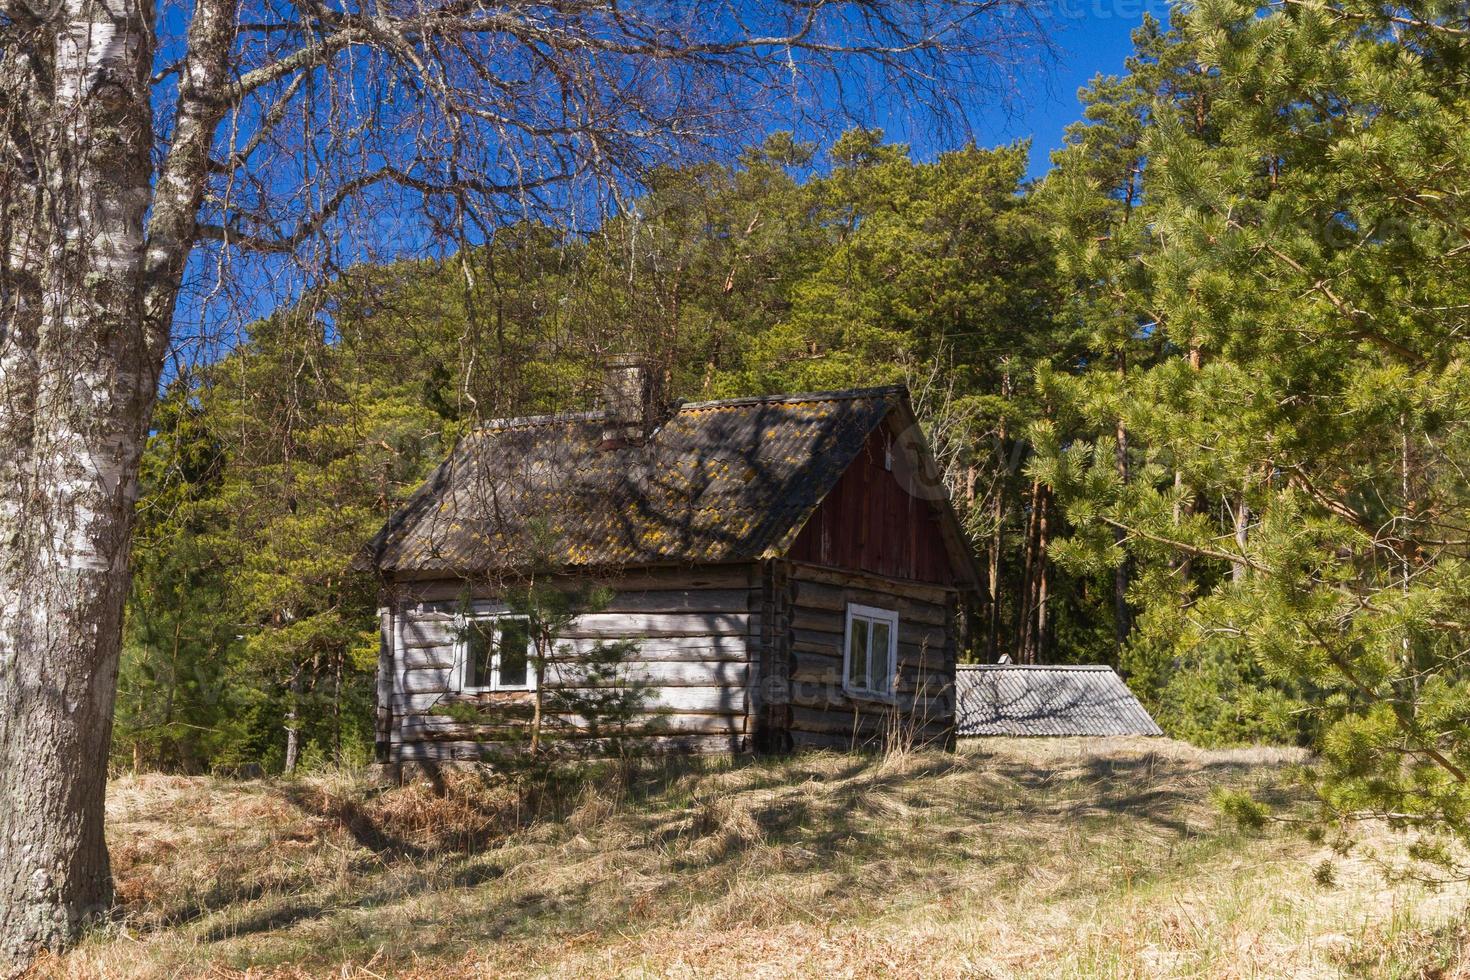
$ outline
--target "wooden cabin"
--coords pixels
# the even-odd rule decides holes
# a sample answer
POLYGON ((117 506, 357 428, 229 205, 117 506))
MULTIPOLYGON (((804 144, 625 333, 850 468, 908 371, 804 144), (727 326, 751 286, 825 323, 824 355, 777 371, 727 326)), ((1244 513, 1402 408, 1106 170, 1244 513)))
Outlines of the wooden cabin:
POLYGON ((382 586, 376 744, 384 763, 477 760, 494 750, 497 741, 461 708, 528 701, 537 689, 575 683, 562 668, 535 673, 511 595, 533 573, 565 583, 596 582, 611 589, 611 601, 564 624, 557 648, 573 657, 602 641, 631 641, 620 676, 647 688, 647 719, 635 732, 648 749, 733 752, 869 745, 894 732, 920 743, 953 744, 959 612, 979 583, 977 567, 902 387, 687 403, 654 412, 637 362, 620 359, 610 369, 604 408, 599 412, 494 421, 466 438, 374 539, 369 554, 382 586))

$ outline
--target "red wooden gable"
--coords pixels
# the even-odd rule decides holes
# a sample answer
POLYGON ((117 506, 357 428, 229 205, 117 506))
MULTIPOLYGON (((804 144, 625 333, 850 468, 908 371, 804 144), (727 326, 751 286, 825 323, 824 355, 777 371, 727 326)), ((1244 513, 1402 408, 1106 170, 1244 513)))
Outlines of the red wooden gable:
POLYGON ((959 576, 952 567, 933 504, 910 494, 887 463, 888 450, 893 438, 887 425, 880 425, 868 438, 862 450, 804 526, 788 552, 791 559, 903 579, 950 585, 959 584, 959 576))

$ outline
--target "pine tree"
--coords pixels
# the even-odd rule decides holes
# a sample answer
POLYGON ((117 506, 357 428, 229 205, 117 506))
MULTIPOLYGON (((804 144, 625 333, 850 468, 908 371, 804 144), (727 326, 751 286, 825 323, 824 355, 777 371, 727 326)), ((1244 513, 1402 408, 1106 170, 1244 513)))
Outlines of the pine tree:
POLYGON ((1407 824, 1469 836, 1470 686, 1460 654, 1470 620, 1464 524, 1469 403, 1464 366, 1470 283, 1465 271, 1470 211, 1470 85, 1462 3, 1384 9, 1358 1, 1273 6, 1211 0, 1177 23, 1178 41, 1197 57, 1208 92, 1207 125, 1200 126, 1171 99, 1154 98, 1139 139, 1148 238, 1135 261, 1147 296, 1145 337, 1164 357, 1121 379, 1097 364, 1080 382, 1057 385, 1082 412, 1108 403, 1127 427, 1133 464, 1127 481, 1114 472, 1106 442, 1052 444, 1041 471, 1064 497, 1078 531, 1068 557, 1080 564, 1117 562, 1120 545, 1147 572, 1129 593, 1140 606, 1140 646, 1186 667, 1230 659, 1229 675, 1307 698, 1313 706, 1323 800, 1337 815, 1384 815, 1407 824))

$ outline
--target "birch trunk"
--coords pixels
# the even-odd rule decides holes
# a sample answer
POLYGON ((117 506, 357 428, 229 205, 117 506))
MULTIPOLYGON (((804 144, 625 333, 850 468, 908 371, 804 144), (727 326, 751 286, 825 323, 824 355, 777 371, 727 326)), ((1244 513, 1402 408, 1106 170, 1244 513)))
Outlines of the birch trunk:
POLYGON ((12 221, 5 231, 4 305, 0 310, 0 455, 6 461, 0 485, 0 883, 0 975, 17 971, 40 949, 61 949, 112 904, 110 871, 103 833, 103 805, 137 469, 158 379, 162 348, 143 310, 144 220, 149 201, 151 5, 119 3, 110 10, 94 0, 67 0, 52 23, 36 25, 25 40, 35 78, 6 77, 10 92, 29 87, 24 151, 17 153, 18 120, 6 119, 4 168, 35 169, 8 184, 12 221))
POLYGON ((290 681, 289 706, 285 715, 283 727, 286 737, 283 773, 288 777, 294 775, 299 755, 299 730, 298 705, 301 693, 301 670, 299 666, 290 681))
POLYGON ((219 97, 234 29, 233 7, 218 0, 197 0, 191 22, 171 147, 156 181, 150 164, 155 138, 149 88, 154 52, 154 5, 138 0, 64 0, 46 20, 12 20, 0 49, 0 976, 23 970, 38 951, 67 947, 86 923, 110 911, 112 891, 103 827, 103 809, 137 477, 185 262, 193 243, 207 172, 209 143, 225 108, 219 97))
MULTIPOLYGON (((1245 491, 1243 489, 1236 501, 1234 527, 1234 540, 1238 551, 1244 556, 1248 543, 1248 533, 1250 517, 1250 512, 1245 491)), ((1234 582, 1242 582, 1247 578, 1248 570, 1247 564, 1243 560, 1233 562, 1231 576, 1234 582)))

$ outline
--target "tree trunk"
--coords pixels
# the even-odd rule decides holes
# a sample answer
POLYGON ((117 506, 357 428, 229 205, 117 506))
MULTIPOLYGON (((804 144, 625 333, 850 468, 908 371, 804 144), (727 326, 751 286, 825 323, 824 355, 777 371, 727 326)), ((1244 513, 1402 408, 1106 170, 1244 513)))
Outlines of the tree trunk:
MULTIPOLYGON (((1131 631, 1132 620, 1127 598, 1130 574, 1130 564, 1125 552, 1114 572, 1114 590, 1115 646, 1120 655, 1131 631)), ((1124 421, 1120 418, 1116 425, 1116 468, 1121 482, 1125 485, 1129 482, 1128 435, 1124 421)), ((1117 359, 1117 371, 1121 380, 1126 374, 1126 356, 1120 352, 1117 359)), ((1115 539, 1121 548, 1126 536, 1120 528, 1115 533, 1115 539)))
POLYGON ((1040 541, 1042 486, 1039 480, 1033 480, 1030 492, 1030 502, 1024 547, 1022 597, 1021 610, 1016 626, 1014 649, 1019 662, 1029 664, 1036 662, 1036 615, 1039 582, 1038 547, 1040 541))
POLYGON ((1025 566, 1024 600, 1019 628, 1018 657, 1020 662, 1028 664, 1046 663, 1047 659, 1049 629, 1048 608, 1050 585, 1048 550, 1050 535, 1050 508, 1048 487, 1037 480, 1031 490, 1031 519, 1028 524, 1025 566))
MULTIPOLYGON (((1234 526, 1234 541, 1239 552, 1244 555, 1247 547, 1250 512, 1245 490, 1238 495, 1236 502, 1234 526)), ((1232 581, 1239 583, 1245 580, 1248 572, 1248 568, 1244 560, 1232 562, 1232 581)))
MULTIPOLYGON (((993 525, 988 548, 988 574, 989 602, 985 661, 993 663, 999 658, 999 640, 1001 620, 1001 586, 1003 531, 1002 527, 1005 515, 1005 497, 1010 484, 1009 456, 1006 452, 1007 430, 1007 416, 1001 415, 997 435, 997 461, 999 465, 998 477, 995 482, 992 519, 993 525)), ((1008 399, 1011 395, 1010 375, 1007 370, 1002 379, 1002 396, 1008 399)))
POLYGON ((41 949, 62 950, 87 922, 107 913, 113 898, 104 836, 104 799, 137 472, 161 366, 162 344, 143 306, 144 221, 149 202, 152 131, 148 81, 152 58, 152 5, 119 2, 109 10, 94 0, 66 0, 53 21, 7 34, 5 95, 25 91, 24 117, 0 119, 5 219, 0 257, 0 557, 0 975, 21 969, 41 949))
POLYGON ((533 757, 540 752, 545 719, 543 679, 547 672, 545 668, 552 660, 555 653, 556 627, 548 629, 542 627, 541 622, 532 625, 533 639, 530 646, 533 656, 527 667, 528 671, 533 672, 536 680, 533 701, 532 734, 530 744, 530 752, 533 757))
POLYGON ((987 662, 995 662, 999 654, 999 640, 1001 621, 1001 588, 1002 562, 1001 553, 1003 541, 1002 526, 1005 515, 1005 493, 1008 482, 1004 478, 997 483, 995 491, 992 516, 993 526, 988 547, 988 617, 986 651, 987 662))
MULTIPOLYGON (((1125 645, 1131 630, 1131 610, 1128 604, 1127 596, 1130 574, 1129 562, 1126 552, 1114 570, 1114 589, 1115 648, 1120 652, 1125 645)), ((1126 481, 1127 468, 1126 455, 1126 431, 1121 422, 1118 427, 1118 469, 1126 481)), ((1115 532, 1115 540, 1122 546, 1126 536, 1121 529, 1115 532)))
POLYGON ((286 735, 285 755, 283 769, 284 775, 289 776, 294 774, 299 757, 299 721, 298 706, 302 691, 302 667, 298 666, 292 676, 289 687, 289 703, 284 722, 284 728, 286 735))
POLYGON ((1039 497, 1036 505, 1039 509, 1037 556, 1038 564, 1035 612, 1036 622, 1034 648, 1031 663, 1048 663, 1050 622, 1048 614, 1050 591, 1050 578, 1048 553, 1050 521, 1049 492, 1043 484, 1039 489, 1039 497))
POLYGON ((23 969, 40 949, 62 949, 111 904, 110 870, 103 835, 103 808, 137 476, 184 266, 196 234, 212 136, 228 103, 219 97, 235 28, 234 7, 220 0, 196 0, 179 81, 179 106, 165 163, 154 181, 151 89, 155 5, 137 0, 64 0, 40 17, 41 6, 7 5, 6 40, 0 47, 0 645, 0 975, 23 969))
POLYGON ((538 684, 534 693, 532 728, 532 733, 530 745, 530 753, 534 756, 539 753, 544 715, 544 693, 542 687, 538 684))
POLYGON ((344 661, 344 651, 339 649, 334 652, 334 670, 332 700, 333 721, 332 732, 333 762, 340 767, 345 764, 342 749, 342 702, 344 661))
MULTIPOLYGON (((1188 554, 1181 553, 1169 558, 1170 566, 1176 570, 1180 593, 1187 603, 1190 591, 1193 572, 1192 559, 1188 554)), ((1173 477, 1174 490, 1176 495, 1172 511, 1172 523, 1177 535, 1185 514, 1181 498, 1183 487, 1183 474, 1181 470, 1175 469, 1173 477)))
MULTIPOLYGON (((1182 554, 1172 560, 1177 562, 1180 596, 1186 605, 1191 601, 1193 589, 1193 559, 1191 555, 1182 554)), ((1188 355, 1188 362, 1192 372, 1200 372, 1202 365, 1202 351, 1197 341, 1191 344, 1188 355)), ((1176 529, 1181 525, 1184 512, 1178 497, 1174 506, 1173 522, 1176 529)), ((1182 494, 1184 484, 1182 471, 1175 469, 1174 474, 1174 485, 1176 494, 1182 494)), ((1199 501, 1195 500, 1189 508, 1189 514, 1199 513, 1199 501)))

